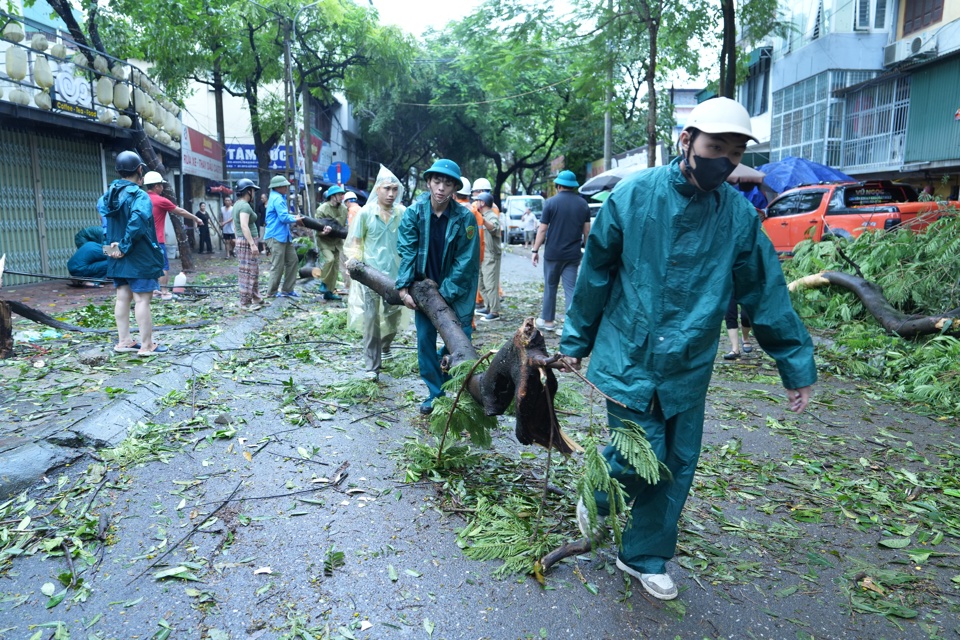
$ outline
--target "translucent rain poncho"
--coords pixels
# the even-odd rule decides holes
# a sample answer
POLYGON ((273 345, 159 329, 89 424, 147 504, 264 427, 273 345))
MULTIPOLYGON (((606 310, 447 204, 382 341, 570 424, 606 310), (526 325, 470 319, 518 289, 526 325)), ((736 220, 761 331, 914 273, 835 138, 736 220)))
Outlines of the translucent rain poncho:
MULTIPOLYGON (((352 221, 344 247, 346 258, 362 261, 367 265, 384 273, 391 279, 396 279, 400 260, 397 248, 398 231, 405 207, 400 202, 405 191, 398 178, 388 169, 382 165, 367 202, 360 210, 352 221), (379 195, 380 187, 392 184, 398 185, 398 192, 389 218, 385 222, 384 213, 380 206, 379 195)), ((352 282, 350 290, 348 305, 350 327, 359 330, 362 326, 362 320, 366 307, 368 313, 381 307, 372 305, 373 300, 364 301, 371 296, 379 300, 379 295, 357 282, 352 282)), ((402 322, 388 313, 381 313, 381 324, 397 322, 405 325, 409 318, 402 322)), ((400 328, 381 326, 384 334, 395 332, 400 328)))

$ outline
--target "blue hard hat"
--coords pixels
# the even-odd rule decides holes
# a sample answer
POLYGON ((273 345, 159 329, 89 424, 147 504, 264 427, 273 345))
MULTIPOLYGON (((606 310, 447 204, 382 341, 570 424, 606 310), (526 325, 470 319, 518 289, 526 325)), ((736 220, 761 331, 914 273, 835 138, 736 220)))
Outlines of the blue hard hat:
POLYGON ((577 188, 579 184, 574 173, 569 170, 562 170, 557 176, 555 180, 555 184, 566 187, 573 188, 577 188))
POLYGON ((436 173, 453 179, 459 189, 463 187, 461 176, 461 172, 459 166, 451 160, 447 159, 439 159, 426 171, 422 174, 425 180, 429 180, 431 174, 436 173))
POLYGON ((327 200, 332 196, 341 193, 345 193, 345 190, 341 186, 337 185, 332 185, 327 191, 325 196, 327 200))

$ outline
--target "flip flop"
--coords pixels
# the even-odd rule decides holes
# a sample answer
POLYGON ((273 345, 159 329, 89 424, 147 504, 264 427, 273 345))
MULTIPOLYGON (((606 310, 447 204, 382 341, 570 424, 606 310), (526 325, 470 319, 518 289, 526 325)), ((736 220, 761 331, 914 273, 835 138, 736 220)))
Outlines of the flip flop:
POLYGON ((141 344, 138 342, 132 344, 128 346, 123 346, 117 345, 114 347, 114 351, 119 353, 134 352, 139 352, 141 349, 141 344))
POLYGON ((144 357, 149 357, 160 354, 164 354, 169 350, 167 346, 159 344, 155 344, 155 348, 151 351, 139 351, 137 356, 144 357))

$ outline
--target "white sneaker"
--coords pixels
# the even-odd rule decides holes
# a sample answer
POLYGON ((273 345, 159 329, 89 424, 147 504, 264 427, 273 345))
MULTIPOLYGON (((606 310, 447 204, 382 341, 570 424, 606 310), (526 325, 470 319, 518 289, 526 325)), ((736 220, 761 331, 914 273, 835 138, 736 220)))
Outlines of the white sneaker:
POLYGON ((542 332, 549 331, 556 331, 556 325, 554 321, 548 324, 541 318, 537 318, 535 322, 536 327, 542 332))
POLYGON ((615 565, 624 572, 639 580, 641 584, 648 593, 654 597, 661 600, 670 600, 675 599, 678 595, 678 590, 673 580, 667 573, 655 574, 643 574, 628 566, 618 558, 615 565))
POLYGON ((362 374, 362 378, 367 381, 378 381, 379 376, 377 371, 366 371, 362 374))

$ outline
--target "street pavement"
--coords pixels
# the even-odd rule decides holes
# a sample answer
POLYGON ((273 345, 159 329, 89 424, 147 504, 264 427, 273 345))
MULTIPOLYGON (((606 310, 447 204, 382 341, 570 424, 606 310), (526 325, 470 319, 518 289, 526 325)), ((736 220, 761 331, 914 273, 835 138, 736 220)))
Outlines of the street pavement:
MULTIPOLYGON (((670 563, 682 594, 670 604, 651 599, 613 567, 614 551, 608 547, 557 565, 548 575, 545 588, 528 576, 492 577, 500 562, 468 560, 456 539, 465 517, 449 506, 442 483, 405 480, 403 447, 426 437, 417 406, 425 390, 417 375, 382 375, 375 396, 350 399, 325 394, 336 386, 358 381, 362 366, 358 346, 310 329, 335 316, 337 310, 304 287, 301 300, 279 300, 259 314, 233 315, 225 305, 221 321, 189 338, 171 331, 172 354, 160 364, 116 358, 116 371, 106 374, 128 389, 107 402, 49 416, 57 421, 55 438, 42 425, 25 431, 8 410, 0 422, 9 446, 0 453, 1 486, 7 494, 19 492, 41 503, 76 483, 100 483, 88 506, 104 528, 101 543, 82 542, 93 555, 78 554, 72 562, 90 590, 71 589, 63 601, 50 607, 50 590, 61 592, 58 576, 69 568, 62 555, 49 557, 41 550, 15 557, 6 571, 0 563, 0 638, 52 638, 60 626, 73 638, 509 638, 928 638, 919 625, 896 626, 880 616, 852 616, 834 592, 842 571, 838 566, 822 567, 817 581, 773 568, 778 578, 726 583, 701 579, 695 571, 670 563), (126 456, 122 466, 110 462, 118 449, 126 456), (280 351, 254 350, 279 343, 290 345, 280 351), (791 599, 772 592, 792 585, 791 599)), ((494 345, 526 316, 537 315, 541 272, 530 265, 528 252, 513 246, 504 256, 505 320, 478 326, 475 343, 494 345)), ((492 451, 512 457, 542 477, 545 459, 543 451, 518 446, 512 435, 513 419, 504 415, 492 451)), ((742 442, 774 460, 790 455, 782 441, 750 428, 742 442)), ((730 425, 711 408, 705 438, 712 447, 728 442, 730 425)), ((786 420, 783 406, 761 400, 745 410, 786 420)), ((566 512, 556 515, 573 532, 573 487, 563 487, 566 512)), ((863 542, 837 530, 829 544, 861 550, 863 542)), ((412 360, 414 345, 409 332, 399 343, 400 359, 412 360)), ((680 543, 692 548, 703 532, 688 524, 680 543)), ((741 385, 773 395, 783 392, 769 381, 741 385)), ((697 498, 688 508, 695 515, 712 504, 697 498)), ((822 532, 811 525, 806 533, 816 545, 822 532)), ((769 562, 760 549, 750 562, 769 562)), ((546 341, 554 349, 560 337, 550 334, 546 341)), ((522 471, 514 482, 533 481, 522 471)))

